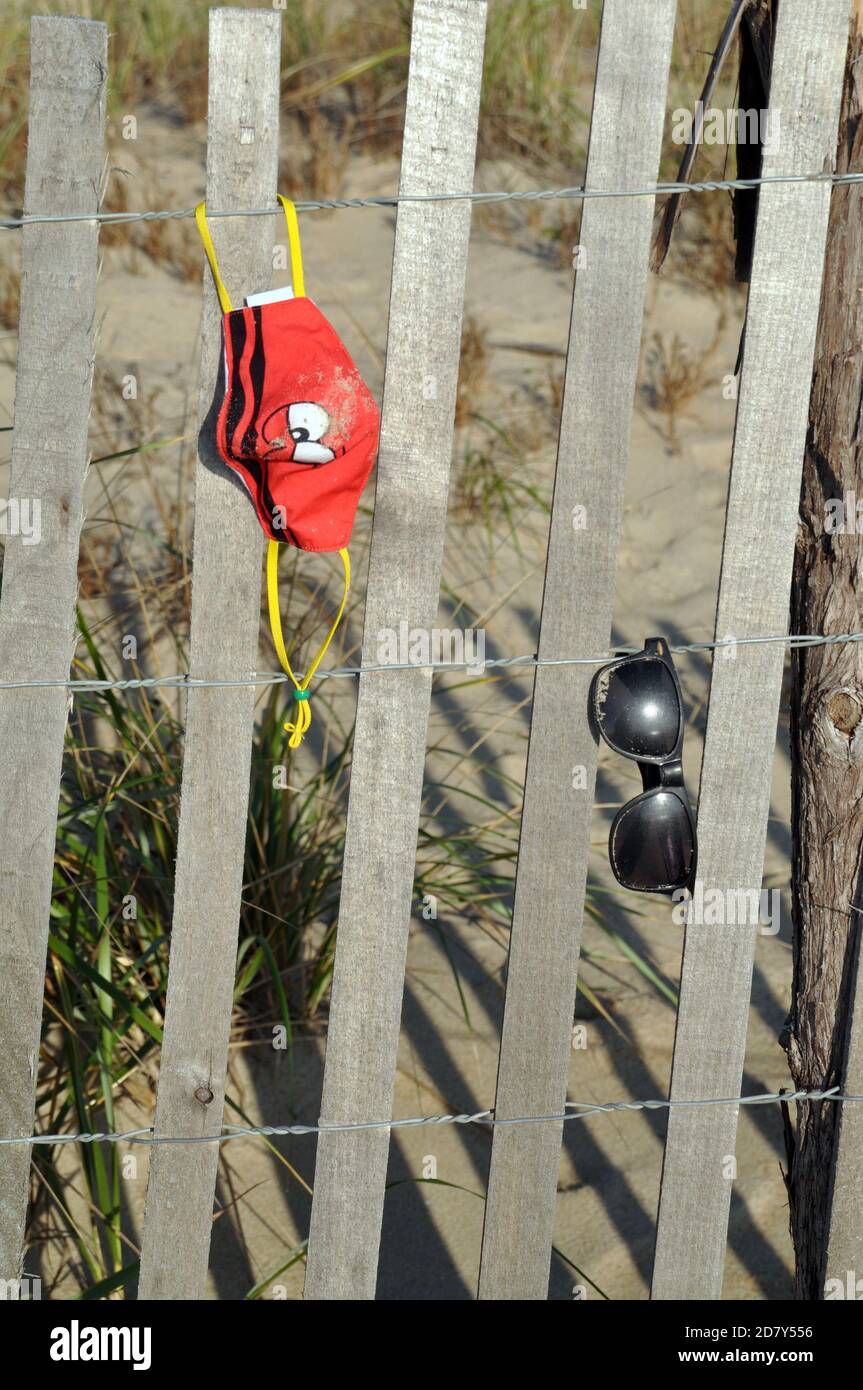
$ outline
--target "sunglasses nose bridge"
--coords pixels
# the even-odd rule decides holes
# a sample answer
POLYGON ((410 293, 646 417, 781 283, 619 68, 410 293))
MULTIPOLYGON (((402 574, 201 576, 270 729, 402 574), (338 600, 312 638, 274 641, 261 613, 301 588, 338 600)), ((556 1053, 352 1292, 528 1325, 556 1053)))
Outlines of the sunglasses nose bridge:
POLYGON ((684 786, 684 779, 681 759, 677 758, 660 765, 659 771, 660 785, 671 788, 684 786))

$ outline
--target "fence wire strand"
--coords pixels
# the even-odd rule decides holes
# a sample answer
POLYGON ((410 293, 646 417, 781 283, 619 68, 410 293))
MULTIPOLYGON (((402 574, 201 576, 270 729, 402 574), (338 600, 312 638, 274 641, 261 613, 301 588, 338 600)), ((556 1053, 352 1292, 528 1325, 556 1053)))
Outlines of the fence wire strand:
POLYGON ((309 1125, 297 1124, 252 1126, 248 1127, 224 1126, 221 1133, 212 1135, 156 1136, 152 1126, 116 1133, 49 1134, 20 1137, 0 1137, 0 1145, 57 1145, 104 1142, 146 1145, 225 1143, 233 1139, 316 1135, 322 1133, 404 1129, 428 1126, 481 1124, 494 1127, 538 1123, 567 1123, 601 1113, 660 1109, 773 1104, 777 1103, 826 1101, 836 1103, 861 1102, 863 1095, 841 1095, 838 1085, 825 1090, 805 1090, 756 1094, 731 1098, 653 1099, 602 1103, 566 1101, 564 1113, 498 1118, 491 1109, 478 1112, 412 1117, 379 1121, 309 1125))
MULTIPOLYGON (((257 673, 248 677, 214 679, 193 677, 187 674, 119 679, 115 680, 56 678, 0 681, 0 690, 51 688, 66 688, 73 694, 160 688, 204 688, 266 686, 288 683, 289 679, 284 673, 257 673)), ((349 678, 394 671, 423 670, 438 673, 449 671, 483 672, 487 669, 537 668, 542 666, 603 665, 619 656, 638 654, 640 647, 620 646, 603 656, 583 657, 540 658, 534 654, 508 657, 445 662, 408 662, 345 666, 317 672, 314 679, 349 678)), ((669 646, 673 654, 695 653, 747 646, 782 643, 794 649, 863 642, 863 631, 843 634, 782 634, 724 639, 712 642, 695 642, 669 646)), ((299 672, 296 679, 302 680, 305 673, 299 672)))
MULTIPOLYGON (((638 198, 690 193, 755 189, 765 185, 809 183, 852 184, 863 181, 863 171, 838 174, 823 171, 803 174, 779 174, 748 179, 706 180, 694 182, 666 182, 636 189, 590 189, 578 186, 538 190, 379 195, 362 198, 294 201, 297 211, 336 210, 355 208, 392 207, 401 204, 459 201, 475 204, 555 200, 585 200, 591 198, 638 198)), ((195 216, 195 208, 132 212, 101 212, 93 214, 33 214, 0 219, 0 230, 17 230, 27 225, 84 222, 112 225, 140 222, 189 219, 195 216)), ((224 210, 207 210, 208 217, 271 216, 282 210, 277 207, 224 210)))

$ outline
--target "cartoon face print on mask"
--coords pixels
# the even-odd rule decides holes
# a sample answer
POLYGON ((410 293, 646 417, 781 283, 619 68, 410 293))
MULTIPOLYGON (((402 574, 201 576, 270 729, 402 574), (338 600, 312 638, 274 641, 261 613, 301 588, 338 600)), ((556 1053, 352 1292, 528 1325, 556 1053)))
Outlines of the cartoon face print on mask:
POLYGON ((334 551, 348 544, 360 494, 371 470, 378 441, 379 411, 339 336, 309 297, 297 298, 229 311, 224 317, 226 391, 217 422, 216 437, 221 457, 243 482, 254 503, 262 528, 269 537, 312 551, 334 551))
POLYGON ((297 402, 285 406, 281 406, 268 417, 262 428, 262 435, 272 451, 285 448, 287 436, 295 442, 291 462, 317 466, 332 461, 336 456, 335 451, 321 442, 331 426, 330 418, 324 407, 312 402, 297 402))

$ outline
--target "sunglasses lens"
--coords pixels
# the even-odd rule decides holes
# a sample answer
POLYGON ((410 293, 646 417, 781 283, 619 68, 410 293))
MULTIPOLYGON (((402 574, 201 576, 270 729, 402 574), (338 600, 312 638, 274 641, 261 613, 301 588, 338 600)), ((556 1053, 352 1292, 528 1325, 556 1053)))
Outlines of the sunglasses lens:
POLYGON ((636 661, 625 663, 600 677, 595 694, 596 716, 604 735, 615 748, 634 757, 669 757, 676 747, 680 730, 681 710, 676 685, 665 663, 658 659, 644 658, 636 661))
POLYGON ((627 888, 643 891, 653 891, 683 887, 688 881, 692 865, 694 845, 692 828, 685 807, 679 798, 671 792, 659 789, 650 795, 623 808, 613 826, 610 850, 611 862, 620 883, 627 888))

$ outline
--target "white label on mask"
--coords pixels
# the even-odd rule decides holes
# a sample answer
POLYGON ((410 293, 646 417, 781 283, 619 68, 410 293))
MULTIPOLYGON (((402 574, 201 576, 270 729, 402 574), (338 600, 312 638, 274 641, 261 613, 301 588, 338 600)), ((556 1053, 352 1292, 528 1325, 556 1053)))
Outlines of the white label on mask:
POLYGON ((284 288, 249 295, 245 297, 245 307, 251 307, 290 299, 294 297, 293 289, 289 286, 284 288))

